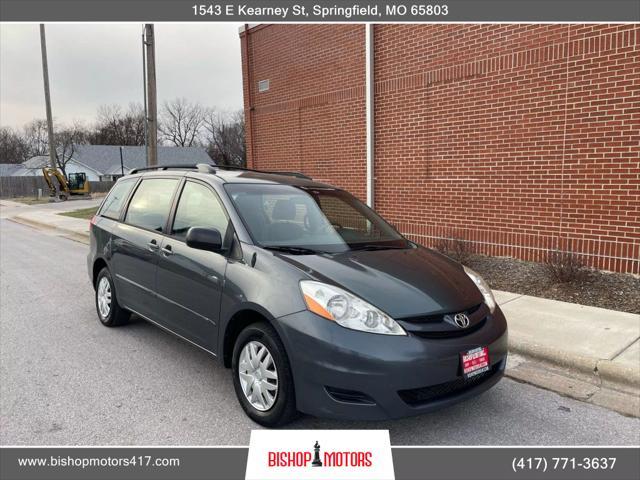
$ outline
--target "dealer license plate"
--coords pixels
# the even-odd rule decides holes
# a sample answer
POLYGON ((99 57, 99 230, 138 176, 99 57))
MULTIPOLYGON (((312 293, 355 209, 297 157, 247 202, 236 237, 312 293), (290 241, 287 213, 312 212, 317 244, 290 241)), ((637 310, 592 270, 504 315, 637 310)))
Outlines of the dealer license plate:
POLYGON ((488 371, 489 369, 489 358, 488 347, 479 347, 460 354, 461 358, 462 372, 465 379, 471 378, 475 376, 488 371))

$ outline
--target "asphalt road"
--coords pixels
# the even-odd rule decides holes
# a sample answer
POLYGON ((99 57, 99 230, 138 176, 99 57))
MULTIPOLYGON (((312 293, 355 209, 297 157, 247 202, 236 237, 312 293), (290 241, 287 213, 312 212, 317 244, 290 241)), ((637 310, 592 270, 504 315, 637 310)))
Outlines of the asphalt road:
MULTIPOLYGON (((2 219, 0 223, 0 444, 9 445, 248 445, 251 430, 259 427, 245 416, 236 400, 229 372, 211 356, 143 321, 111 330, 100 325, 94 310, 93 290, 88 281, 85 263, 87 247, 79 243, 2 219)), ((640 421, 595 406, 565 398, 551 392, 505 379, 490 391, 475 399, 439 412, 402 420, 382 422, 342 422, 303 417, 290 428, 381 428, 390 430, 392 445, 636 445, 640 443, 640 421)))

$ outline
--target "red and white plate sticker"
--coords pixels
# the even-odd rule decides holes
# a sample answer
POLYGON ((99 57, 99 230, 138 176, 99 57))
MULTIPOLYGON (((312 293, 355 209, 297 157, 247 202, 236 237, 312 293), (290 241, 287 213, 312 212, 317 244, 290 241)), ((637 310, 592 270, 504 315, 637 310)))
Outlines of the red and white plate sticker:
POLYGON ((465 378, 470 378, 482 373, 489 371, 489 358, 488 347, 479 347, 461 354, 462 371, 465 378))

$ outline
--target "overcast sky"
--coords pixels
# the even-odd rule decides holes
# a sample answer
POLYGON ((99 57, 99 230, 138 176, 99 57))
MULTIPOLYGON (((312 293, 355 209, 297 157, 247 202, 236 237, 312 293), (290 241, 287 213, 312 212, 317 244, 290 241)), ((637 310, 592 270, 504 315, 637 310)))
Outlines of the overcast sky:
MULTIPOLYGON (((141 35, 142 26, 138 24, 47 24, 46 29, 53 116, 56 121, 67 124, 77 120, 92 123, 99 105, 116 103, 125 107, 131 102, 143 101, 141 35)), ((155 24, 158 103, 178 97, 227 110, 242 108, 242 87, 239 24, 207 24, 191 23, 187 24, 155 24)), ((0 28, 0 126, 19 127, 34 118, 45 118, 45 113, 39 32, 39 24, 2 24, 0 28)))

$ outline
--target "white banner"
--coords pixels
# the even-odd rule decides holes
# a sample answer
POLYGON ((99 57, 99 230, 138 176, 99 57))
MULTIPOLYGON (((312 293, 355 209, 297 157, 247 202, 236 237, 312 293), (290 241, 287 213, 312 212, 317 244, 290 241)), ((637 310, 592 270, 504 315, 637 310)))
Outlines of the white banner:
POLYGON ((284 480, 288 479, 303 480, 326 479, 337 480, 391 480, 395 478, 388 430, 253 430, 251 435, 245 480, 284 480))

